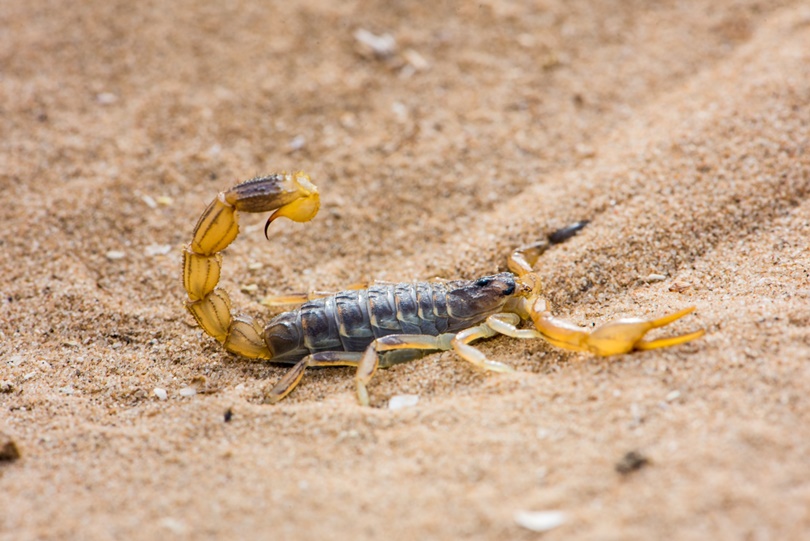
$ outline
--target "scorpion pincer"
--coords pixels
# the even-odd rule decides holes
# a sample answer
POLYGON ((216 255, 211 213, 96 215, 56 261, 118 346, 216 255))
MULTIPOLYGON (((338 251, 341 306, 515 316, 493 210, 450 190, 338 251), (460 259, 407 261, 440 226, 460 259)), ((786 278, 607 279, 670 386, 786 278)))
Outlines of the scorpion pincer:
POLYGON ((227 351, 249 358, 263 359, 294 365, 266 395, 267 402, 276 403, 292 391, 310 366, 354 366, 358 402, 369 405, 367 385, 377 369, 416 359, 429 351, 454 350, 461 358, 482 369, 499 372, 513 371, 508 365, 489 359, 470 343, 499 334, 517 338, 542 338, 560 348, 605 356, 672 346, 695 340, 705 334, 703 329, 674 337, 645 339, 646 332, 666 325, 694 311, 695 306, 655 319, 623 318, 589 330, 553 316, 543 295, 540 279, 531 266, 550 245, 565 240, 584 226, 584 222, 560 231, 543 241, 514 251, 507 260, 509 271, 473 280, 383 284, 331 294, 285 297, 302 303, 298 308, 278 315, 264 326, 249 315, 232 315, 228 293, 218 288, 223 251, 238 235, 238 212, 273 212, 264 229, 281 216, 300 222, 310 221, 319 210, 319 192, 306 173, 278 174, 251 179, 217 195, 199 218, 190 244, 184 250, 183 280, 188 299, 185 306, 205 332, 222 343, 227 351), (525 319, 533 321, 533 328, 517 328, 525 319))

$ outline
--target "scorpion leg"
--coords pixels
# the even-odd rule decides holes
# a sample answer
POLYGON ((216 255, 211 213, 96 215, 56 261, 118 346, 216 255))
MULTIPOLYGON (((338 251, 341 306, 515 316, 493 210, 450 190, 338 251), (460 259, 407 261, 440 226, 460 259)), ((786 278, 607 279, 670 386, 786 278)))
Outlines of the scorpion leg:
POLYGON ((298 385, 302 378, 307 367, 326 366, 336 367, 337 366, 358 366, 364 353, 355 352, 325 351, 308 355, 296 363, 278 382, 275 386, 265 393, 265 402, 273 404, 276 403, 288 395, 298 385))
POLYGON ((456 334, 452 341, 452 346, 456 353, 463 359, 484 370, 499 372, 514 372, 513 368, 501 362, 489 360, 484 353, 469 344, 473 341, 494 336, 499 333, 487 323, 466 329, 456 334))
MULTIPOLYGON (((401 350, 449 350, 453 334, 446 334, 438 336, 418 335, 390 335, 376 340, 363 352, 324 351, 308 355, 296 363, 270 390, 265 392, 265 403, 276 403, 288 395, 299 384, 307 367, 346 366, 357 366, 356 380, 358 401, 361 405, 368 406, 369 402, 366 386, 380 365, 380 353, 385 352, 397 353, 401 350)), ((405 359, 398 358, 399 363, 405 359)), ((394 359, 393 364, 398 361, 394 359)))
POLYGON ((380 365, 380 352, 391 352, 398 350, 422 350, 445 351, 451 349, 452 333, 447 333, 436 336, 426 335, 411 335, 407 334, 391 335, 379 338, 370 344, 362 355, 362 359, 358 365, 355 378, 358 402, 364 406, 369 406, 369 399, 367 389, 368 384, 380 365))
MULTIPOLYGON (((312 300, 333 296, 339 293, 334 291, 324 291, 311 289, 306 292, 294 292, 282 295, 273 295, 264 297, 261 301, 261 304, 270 307, 296 305, 300 305, 312 300)), ((350 285, 342 290, 358 290, 367 288, 369 284, 365 282, 361 282, 350 285)))
POLYGON ((628 353, 635 350, 646 350, 673 346, 694 340, 706 334, 704 329, 681 335, 661 339, 645 340, 644 336, 651 330, 665 326, 693 312, 697 308, 693 306, 656 319, 648 320, 637 318, 625 318, 604 324, 592 330, 580 327, 564 320, 552 316, 544 299, 537 299, 530 308, 530 315, 539 333, 551 344, 568 350, 589 352, 596 355, 605 356, 628 353))

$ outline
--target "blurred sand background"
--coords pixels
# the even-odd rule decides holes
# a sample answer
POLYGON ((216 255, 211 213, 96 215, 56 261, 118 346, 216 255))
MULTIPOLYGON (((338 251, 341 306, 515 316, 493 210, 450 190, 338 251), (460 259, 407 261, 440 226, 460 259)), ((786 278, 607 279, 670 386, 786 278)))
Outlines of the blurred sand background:
POLYGON ((515 523, 516 511, 563 510, 567 521, 542 539, 801 539, 810 531, 810 76, 810 10, 804 2, 754 0, 393 2, 161 2, 8 0, 0 7, 0 444, 15 445, 22 457, 0 461, 0 539, 538 539, 540 535, 515 523), (656 316, 694 304, 698 309, 668 332, 707 328, 707 336, 689 345, 607 359, 561 351, 541 342, 496 338, 481 345, 488 355, 520 369, 516 375, 481 374, 447 352, 381 372, 370 386, 373 409, 356 406, 351 369, 311 370, 293 395, 275 407, 258 403, 262 388, 282 376, 285 367, 236 359, 199 331, 182 307, 181 252, 201 211, 219 190, 258 174, 299 169, 307 171, 322 191, 322 211, 310 224, 275 223, 270 243, 262 236, 263 216, 244 216, 241 237, 227 250, 222 281, 240 311, 267 318, 263 296, 314 287, 333 289, 366 279, 469 278, 503 269, 507 251, 581 218, 592 222, 579 236, 549 251, 537 265, 557 313, 585 327, 625 316, 656 316), (631 450, 649 459, 639 470, 621 474, 615 468, 631 450), (419 395, 417 406, 391 411, 387 401, 399 393, 419 395))

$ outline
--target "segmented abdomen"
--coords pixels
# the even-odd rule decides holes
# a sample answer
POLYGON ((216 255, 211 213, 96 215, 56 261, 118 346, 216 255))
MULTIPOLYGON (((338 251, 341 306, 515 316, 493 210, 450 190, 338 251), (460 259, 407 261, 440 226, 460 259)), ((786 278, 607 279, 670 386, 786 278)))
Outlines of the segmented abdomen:
POLYGON ((311 353, 323 351, 338 351, 361 352, 376 338, 392 334, 416 334, 437 335, 448 332, 456 332, 478 322, 457 319, 449 316, 446 303, 447 286, 442 283, 415 283, 381 284, 372 286, 367 289, 344 291, 330 297, 309 301, 297 309, 277 316, 265 327, 265 340, 274 352, 273 361, 293 361, 311 353), (289 340, 298 333, 297 347, 289 340))

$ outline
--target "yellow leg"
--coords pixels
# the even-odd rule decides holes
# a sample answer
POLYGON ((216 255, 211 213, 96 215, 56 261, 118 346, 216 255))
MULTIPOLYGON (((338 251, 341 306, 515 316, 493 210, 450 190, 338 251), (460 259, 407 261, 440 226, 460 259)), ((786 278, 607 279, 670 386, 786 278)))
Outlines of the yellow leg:
MULTIPOLYGON (((299 305, 312 300, 323 298, 335 295, 338 292, 332 292, 316 290, 310 290, 307 292, 296 292, 280 295, 267 296, 260 301, 263 305, 271 307, 295 305, 299 305)), ((367 282, 351 284, 343 290, 356 290, 365 289, 369 286, 367 282)))
POLYGON ((453 338, 452 343, 453 348, 458 355, 463 359, 483 370, 498 372, 514 372, 513 368, 501 362, 489 360, 482 352, 469 344, 473 341, 494 336, 498 332, 485 323, 484 324, 461 331, 453 338))
POLYGON ((646 320, 638 318, 624 318, 603 325, 593 330, 579 327, 569 322, 553 317, 549 311, 545 309, 545 301, 538 299, 530 309, 530 315, 539 333, 553 345, 569 350, 589 352, 596 355, 605 356, 628 353, 634 350, 646 350, 667 347, 684 343, 697 339, 706 332, 702 329, 694 332, 673 337, 650 340, 643 340, 646 333, 653 329, 665 326, 696 310, 694 306, 653 320, 646 320))

